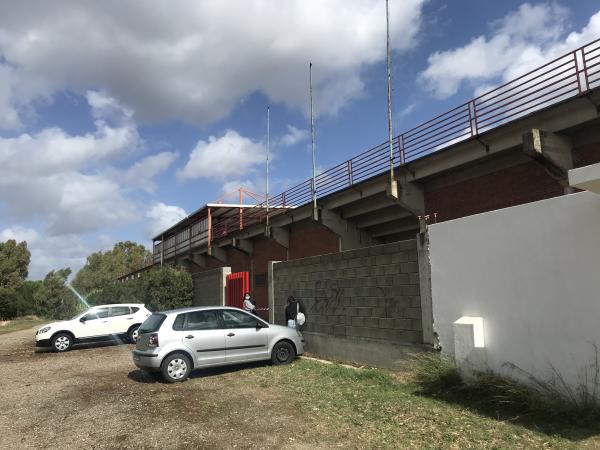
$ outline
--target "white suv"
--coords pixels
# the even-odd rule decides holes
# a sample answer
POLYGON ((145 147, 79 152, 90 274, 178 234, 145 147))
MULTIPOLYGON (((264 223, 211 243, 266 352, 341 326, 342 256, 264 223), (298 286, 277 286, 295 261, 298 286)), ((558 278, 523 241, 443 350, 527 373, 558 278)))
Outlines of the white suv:
POLYGON ((113 304, 95 306, 69 320, 50 323, 43 326, 36 332, 36 347, 51 347, 55 351, 62 352, 70 350, 73 345, 79 343, 94 342, 119 338, 125 338, 133 344, 137 341, 139 327, 152 313, 142 304, 113 304))

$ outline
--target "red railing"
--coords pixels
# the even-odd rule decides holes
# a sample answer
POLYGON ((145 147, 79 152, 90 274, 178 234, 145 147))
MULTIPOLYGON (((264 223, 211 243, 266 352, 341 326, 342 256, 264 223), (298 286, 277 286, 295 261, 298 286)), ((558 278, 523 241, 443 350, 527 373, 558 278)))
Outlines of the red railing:
MULTIPOLYGON (((600 86, 600 38, 558 58, 509 82, 495 88, 451 110, 402 133, 393 140, 393 160, 390 162, 389 143, 385 142, 317 175, 315 181, 315 196, 319 198, 344 189, 389 170, 391 163, 395 166, 403 165, 460 142, 471 138, 553 104, 585 93, 600 86)), ((289 209, 310 203, 313 195, 313 181, 309 179, 269 199, 268 218, 284 213, 289 209)), ((190 248, 203 239, 208 242, 227 235, 231 232, 240 229, 241 221, 234 216, 225 220, 215 221, 203 237, 193 236, 191 232, 194 223, 189 226, 190 233, 185 242, 176 242, 166 247, 163 255, 165 259, 186 248, 190 248)), ((255 208, 243 211, 243 227, 267 221, 267 205, 264 201, 255 208)))

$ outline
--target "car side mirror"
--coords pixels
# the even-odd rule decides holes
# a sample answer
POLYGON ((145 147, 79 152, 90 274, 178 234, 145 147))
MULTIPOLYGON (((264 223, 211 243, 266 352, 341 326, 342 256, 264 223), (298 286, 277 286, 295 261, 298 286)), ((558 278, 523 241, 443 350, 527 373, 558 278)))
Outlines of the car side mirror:
POLYGON ((85 317, 81 317, 79 320, 80 322, 85 324, 86 320, 86 319, 85 317))
POLYGON ((262 322, 258 322, 257 320, 256 327, 257 329, 261 328, 265 328, 265 326, 262 322))

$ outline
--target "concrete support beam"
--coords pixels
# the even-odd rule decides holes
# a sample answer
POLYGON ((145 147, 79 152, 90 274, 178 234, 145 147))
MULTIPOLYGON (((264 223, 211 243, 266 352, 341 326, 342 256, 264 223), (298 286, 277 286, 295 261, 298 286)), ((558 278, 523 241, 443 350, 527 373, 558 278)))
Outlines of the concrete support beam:
POLYGON ((566 184, 568 176, 568 171, 573 168, 572 149, 572 142, 570 137, 565 136, 558 134, 549 132, 534 128, 523 135, 523 152, 528 156, 542 165, 547 172, 554 178, 566 184))
POLYGON ((247 239, 233 238, 232 241, 232 246, 237 249, 249 255, 253 254, 253 243, 251 240, 247 239))
POLYGON ((370 235, 374 238, 378 238, 413 230, 415 231, 415 234, 419 229, 419 224, 417 219, 411 220, 404 219, 396 222, 391 222, 373 227, 370 231, 370 235))
POLYGON ((332 195, 330 199, 318 201, 330 210, 336 209, 349 204, 356 202, 361 199, 366 198, 381 193, 385 193, 385 184, 378 180, 374 180, 358 187, 354 187, 332 195))
POLYGON ((387 193, 389 198, 393 199, 397 204, 411 213, 416 216, 423 215, 425 212, 424 189, 418 182, 412 181, 412 175, 405 167, 399 167, 396 172, 396 180, 392 180, 388 185, 387 193))
POLYGON ((280 227, 271 226, 265 231, 265 236, 270 238, 276 241, 280 245, 287 249, 289 248, 289 244, 290 236, 288 231, 280 227))
POLYGON ((353 223, 347 220, 343 219, 341 215, 328 209, 322 208, 320 212, 319 222, 334 233, 338 235, 340 244, 339 245, 339 250, 342 251, 350 250, 375 244, 368 233, 362 231, 353 223))
POLYGON ((355 224, 360 228, 365 228, 380 224, 386 223, 412 216, 410 212, 394 204, 394 206, 379 210, 358 218, 354 220, 355 224))
POLYGON ((206 257, 204 254, 196 253, 192 253, 191 258, 190 257, 191 261, 192 262, 202 268, 206 268, 207 266, 206 257))
POLYGON ((227 263, 226 252, 221 248, 217 246, 212 246, 208 248, 208 255, 213 257, 219 261, 226 264, 227 263))
POLYGON ((379 195, 366 198, 359 201, 354 204, 346 206, 342 210, 342 216, 344 219, 348 219, 372 212, 394 205, 395 203, 386 196, 381 194, 379 195))
POLYGON ((191 268, 191 261, 188 256, 183 256, 185 257, 177 257, 175 263, 176 266, 180 266, 189 271, 191 268))

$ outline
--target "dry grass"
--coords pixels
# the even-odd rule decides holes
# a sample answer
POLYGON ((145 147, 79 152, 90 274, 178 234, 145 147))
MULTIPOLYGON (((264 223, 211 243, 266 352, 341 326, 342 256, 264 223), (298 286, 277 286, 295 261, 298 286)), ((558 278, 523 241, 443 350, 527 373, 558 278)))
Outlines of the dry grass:
POLYGON ((33 327, 41 325, 46 322, 48 322, 47 320, 39 318, 35 316, 27 316, 15 319, 7 321, 0 322, 0 335, 13 332, 32 328, 33 327))
POLYGON ((385 370, 352 368, 310 360, 301 359, 286 367, 257 364, 196 371, 188 382, 174 385, 166 384, 137 370, 131 362, 130 345, 89 346, 63 354, 34 352, 31 330, 4 335, 0 341, 0 395, 4 405, 0 413, 0 447, 5 448, 281 448, 303 449, 326 448, 416 448, 594 448, 600 444, 597 427, 570 425, 552 431, 533 423, 523 423, 496 417, 480 408, 471 400, 463 402, 424 394, 414 382, 385 370))

